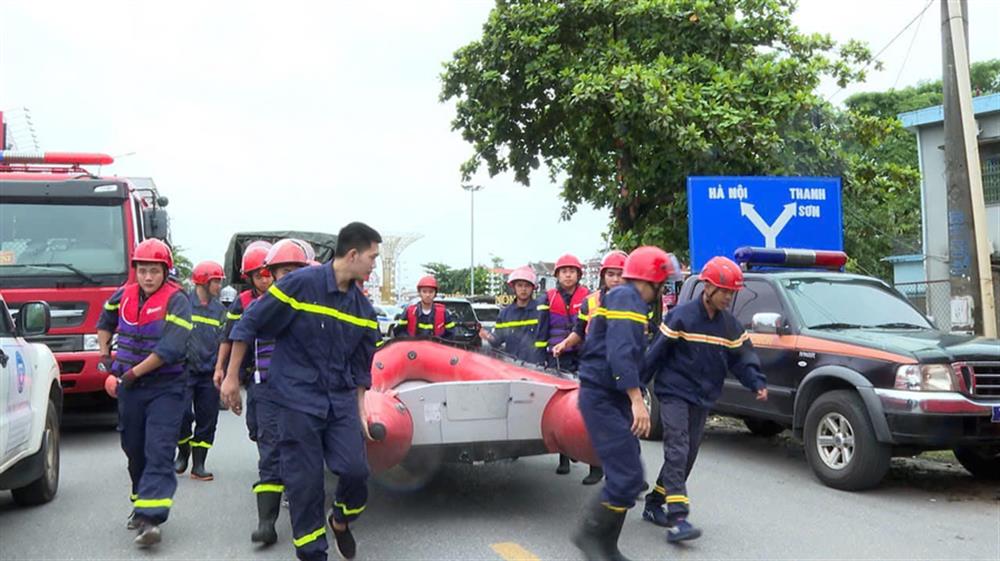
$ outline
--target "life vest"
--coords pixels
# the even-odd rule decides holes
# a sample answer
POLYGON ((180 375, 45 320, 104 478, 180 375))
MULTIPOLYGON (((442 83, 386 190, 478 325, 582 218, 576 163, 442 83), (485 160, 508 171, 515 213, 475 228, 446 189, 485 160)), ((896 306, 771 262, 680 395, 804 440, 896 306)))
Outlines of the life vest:
POLYGON ((570 305, 568 309, 558 288, 554 288, 547 291, 547 295, 549 306, 549 322, 548 347, 550 348, 566 339, 572 331, 581 307, 589 292, 584 286, 578 285, 572 295, 570 305))
MULTIPOLYGON (((439 337, 443 336, 445 331, 445 305, 438 303, 433 303, 433 323, 432 327, 434 336, 439 337)), ((406 312, 407 324, 407 332, 411 337, 416 336, 418 328, 417 317, 417 310, 420 305, 420 302, 409 307, 406 312)), ((427 329, 426 323, 420 326, 423 329, 427 329)))
MULTIPOLYGON (((255 382, 259 384, 267 381, 271 361, 275 346, 275 340, 267 339, 255 339, 254 344, 254 358, 255 382)), ((258 300, 250 293, 250 301, 245 309, 248 309, 258 300)))
MULTIPOLYGON (((171 282, 165 282, 157 291, 148 297, 140 307, 140 287, 136 282, 125 286, 119 305, 117 352, 112 368, 113 373, 120 376, 143 361, 153 352, 162 336, 168 319, 167 311, 169 299, 181 289, 171 282)), ((146 375, 163 374, 179 375, 184 373, 185 362, 183 357, 176 363, 163 365, 146 375)), ((171 321, 187 322, 183 319, 177 318, 171 321)))
POLYGON ((244 312, 248 309, 249 305, 256 299, 256 297, 251 289, 247 289, 240 293, 239 296, 242 308, 244 312))
POLYGON ((596 291, 588 296, 586 299, 588 310, 588 314, 584 317, 580 316, 586 321, 585 334, 589 333, 591 325, 591 321, 596 314, 596 310, 600 307, 601 301, 602 291, 596 291))

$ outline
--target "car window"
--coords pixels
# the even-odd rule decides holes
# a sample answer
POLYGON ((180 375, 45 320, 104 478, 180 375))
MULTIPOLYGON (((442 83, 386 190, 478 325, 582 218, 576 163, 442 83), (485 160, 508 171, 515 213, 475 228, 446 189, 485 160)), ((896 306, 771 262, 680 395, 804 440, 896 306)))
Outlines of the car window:
POLYGON ((5 337, 9 337, 13 336, 14 332, 13 326, 11 322, 7 307, 3 301, 0 301, 0 336, 5 337))
POLYGON ((932 329, 928 321, 904 299, 886 287, 874 281, 818 279, 786 279, 782 283, 792 303, 798 310, 801 319, 806 327, 829 326, 888 327, 912 327, 932 329))
POLYGON ((479 321, 486 322, 495 322, 497 319, 499 314, 499 310, 494 308, 478 308, 474 310, 479 321))
POLYGON ((460 302, 445 302, 446 309, 451 313, 455 321, 460 322, 476 322, 477 320, 471 304, 460 302))
POLYGON ((738 292, 734 300, 733 309, 734 314, 745 328, 751 328, 753 314, 764 312, 784 313, 777 293, 770 283, 758 280, 750 280, 745 283, 744 288, 738 292))

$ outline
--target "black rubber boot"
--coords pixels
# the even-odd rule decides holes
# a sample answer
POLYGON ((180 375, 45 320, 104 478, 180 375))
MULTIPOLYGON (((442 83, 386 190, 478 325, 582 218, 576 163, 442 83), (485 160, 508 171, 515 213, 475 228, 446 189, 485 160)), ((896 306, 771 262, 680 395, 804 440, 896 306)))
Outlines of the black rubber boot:
POLYGON ((618 551, 617 542, 627 511, 616 512, 606 507, 597 499, 591 503, 581 524, 573 535, 572 542, 582 551, 586 561, 629 561, 618 551))
POLYGON ((590 471, 588 475, 582 480, 582 485, 594 485, 598 483, 603 479, 604 475, 603 468, 595 466, 590 466, 590 471))
POLYGON ((183 474, 187 469, 188 465, 188 461, 191 451, 190 445, 187 443, 177 445, 178 447, 177 456, 174 465, 174 469, 177 474, 183 474))
POLYGON ((557 474, 564 475, 570 473, 570 462, 569 457, 561 454, 559 456, 559 464, 556 471, 557 474))
POLYGON ((277 536, 275 525, 277 519, 279 515, 281 499, 282 494, 274 492, 265 492, 256 494, 258 514, 258 526, 251 536, 252 543, 261 543, 267 545, 271 545, 277 542, 277 536))
POLYGON ((214 475, 205 469, 205 462, 207 457, 208 449, 203 447, 194 447, 192 451, 192 459, 191 478, 194 479, 204 481, 210 481, 214 479, 214 475))

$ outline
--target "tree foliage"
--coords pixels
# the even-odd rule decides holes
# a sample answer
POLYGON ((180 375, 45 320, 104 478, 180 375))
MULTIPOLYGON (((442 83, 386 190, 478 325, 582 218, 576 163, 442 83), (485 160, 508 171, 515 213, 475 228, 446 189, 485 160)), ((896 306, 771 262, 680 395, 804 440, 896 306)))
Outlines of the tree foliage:
POLYGON ((185 248, 176 245, 172 250, 174 265, 179 279, 186 281, 190 279, 193 269, 193 262, 184 254, 185 248))
MULTIPOLYGON (((434 276, 438 284, 440 294, 468 294, 470 281, 469 276, 469 268, 455 269, 444 263, 434 262, 421 265, 426 273, 434 276)), ((489 271, 487 267, 475 266, 475 286, 478 293, 483 293, 488 285, 489 271)))
POLYGON ((859 269, 875 273, 887 270, 878 260, 891 252, 892 241, 919 229, 919 215, 913 216, 912 200, 919 200, 917 171, 910 165, 872 158, 870 151, 899 126, 894 116, 837 110, 814 93, 822 78, 831 77, 842 86, 859 79, 873 62, 866 46, 853 41, 838 45, 826 35, 801 33, 792 23, 793 0, 584 0, 572 2, 497 1, 479 39, 459 49, 445 66, 441 100, 455 100, 457 114, 452 124, 475 149, 461 170, 467 178, 484 164, 491 175, 510 171, 519 182, 528 186, 531 172, 545 165, 553 182, 560 181, 566 218, 584 201, 611 212, 611 237, 619 248, 650 242, 687 255, 685 177, 692 175, 831 175, 844 177, 845 243, 859 269))

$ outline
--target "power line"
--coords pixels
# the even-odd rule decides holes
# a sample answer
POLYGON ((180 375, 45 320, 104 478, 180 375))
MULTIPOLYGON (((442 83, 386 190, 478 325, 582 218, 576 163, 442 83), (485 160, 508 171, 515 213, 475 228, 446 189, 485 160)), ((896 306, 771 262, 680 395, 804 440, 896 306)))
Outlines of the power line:
MULTIPOLYGON (((912 19, 881 49, 872 57, 870 61, 863 66, 862 70, 866 69, 882 55, 900 36, 915 23, 922 18, 924 14, 930 7, 933 3, 934 0, 929 0, 922 10, 912 19)), ((840 88, 831 95, 826 98, 825 101, 829 102, 841 92, 845 89, 846 86, 840 88)))
POLYGON ((912 35, 911 40, 896 78, 891 89, 895 89, 900 79, 905 68, 919 32, 920 27, 927 8, 925 8, 920 14, 919 19, 912 35))

